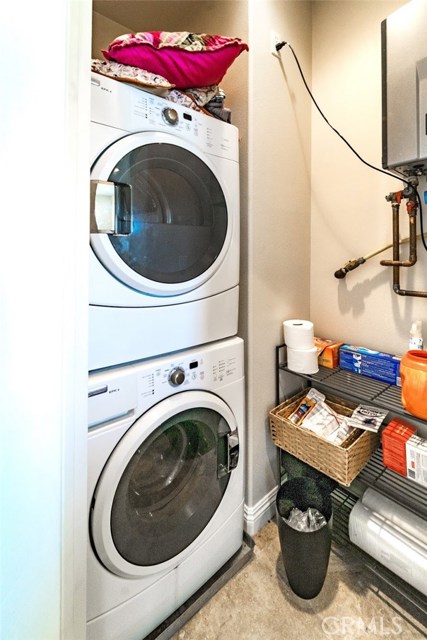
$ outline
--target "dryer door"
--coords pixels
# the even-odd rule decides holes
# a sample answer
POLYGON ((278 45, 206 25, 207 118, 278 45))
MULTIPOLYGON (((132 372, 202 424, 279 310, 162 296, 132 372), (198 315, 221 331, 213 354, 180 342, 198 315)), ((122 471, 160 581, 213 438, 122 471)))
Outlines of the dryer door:
POLYGON ((237 466, 239 447, 237 427, 233 414, 225 403, 215 396, 206 392, 187 391, 168 398, 152 408, 135 422, 122 438, 110 457, 102 473, 95 491, 91 512, 91 534, 96 553, 105 566, 116 574, 127 577, 139 576, 174 567, 191 551, 192 546, 213 517, 226 497, 232 471, 237 466))
MULTIPOLYGON (((228 249, 232 231, 232 218, 229 214, 228 197, 225 188, 211 163, 194 147, 169 134, 145 132, 126 136, 114 143, 99 156, 92 169, 92 182, 100 181, 103 188, 109 183, 116 186, 116 215, 119 221, 115 227, 125 226, 124 234, 91 233, 91 246, 104 267, 124 284, 144 293, 162 296, 178 295, 199 287, 218 269, 228 249)), ((91 219, 95 219, 97 207, 94 199, 91 219)), ((92 227, 98 226, 96 218, 92 227)), ((105 227, 100 223, 97 228, 105 227)))

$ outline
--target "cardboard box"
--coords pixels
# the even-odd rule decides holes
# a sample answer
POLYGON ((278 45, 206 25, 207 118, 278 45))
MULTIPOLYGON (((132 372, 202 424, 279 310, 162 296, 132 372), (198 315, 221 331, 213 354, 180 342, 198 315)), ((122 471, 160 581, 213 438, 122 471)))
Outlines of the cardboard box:
POLYGON ((340 368, 391 384, 400 386, 400 364, 401 358, 392 354, 371 350, 363 347, 345 344, 339 348, 339 364, 340 368))
POLYGON ((427 440, 413 434, 406 443, 407 477, 426 487, 427 487, 427 440))
POLYGON ((407 441, 416 433, 416 428, 400 419, 394 417, 384 429, 381 434, 382 442, 382 452, 383 464, 387 467, 403 476, 407 476, 406 445, 407 441))
POLYGON ((340 346, 344 344, 343 342, 336 342, 332 340, 322 338, 314 337, 314 344, 318 351, 318 362, 319 366, 330 368, 335 368, 339 366, 339 350, 340 346))

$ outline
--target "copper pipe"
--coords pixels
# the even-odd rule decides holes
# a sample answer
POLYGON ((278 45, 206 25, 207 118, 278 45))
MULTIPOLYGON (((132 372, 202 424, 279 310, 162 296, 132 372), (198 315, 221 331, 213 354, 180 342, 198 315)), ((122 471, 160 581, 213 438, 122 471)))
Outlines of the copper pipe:
POLYGON ((395 293, 402 296, 406 296, 419 297, 427 298, 427 291, 422 291, 408 290, 400 289, 400 283, 398 282, 393 284, 393 289, 395 293))
MULTIPOLYGON (((389 262, 394 263, 393 270, 393 289, 397 294, 397 290, 400 290, 400 270, 399 266, 395 266, 398 262, 400 258, 400 249, 399 245, 395 239, 395 228, 397 225, 397 237, 399 234, 399 204, 397 204, 397 214, 396 211, 396 205, 392 205, 393 215, 393 251, 392 249, 393 260, 389 262)), ((381 261, 380 264, 381 264, 388 261, 381 261)))
MULTIPOLYGON (((407 296, 427 298, 427 291, 421 291, 401 289, 400 286, 400 266, 394 266, 393 267, 393 289, 396 294, 403 296, 407 296)), ((409 209, 409 202, 408 207, 410 219, 410 249, 409 262, 413 259, 415 264, 417 259, 416 252, 416 206, 409 209)), ((396 246, 396 252, 393 244, 393 260, 399 261, 399 245, 396 246)), ((403 264, 401 266, 413 266, 403 264)))
POLYGON ((417 253, 416 244, 417 240, 416 227, 416 206, 410 206, 408 202, 409 222, 409 260, 400 260, 400 253, 399 246, 400 242, 399 237, 399 210, 400 206, 398 202, 393 202, 392 205, 393 227, 393 259, 380 261, 381 266, 404 267, 412 267, 417 261, 417 253))
POLYGON ((385 199, 392 202, 393 230, 393 241, 392 245, 393 249, 393 260, 384 260, 380 262, 381 266, 393 266, 393 289, 396 294, 403 296, 410 296, 427 298, 427 291, 406 290, 400 288, 400 267, 409 267, 414 265, 417 260, 417 250, 416 245, 417 241, 416 226, 417 201, 414 192, 414 184, 403 191, 391 193, 385 199), (408 198, 407 206, 407 210, 409 217, 409 259, 405 261, 400 260, 399 221, 399 210, 400 202, 402 197, 408 198))

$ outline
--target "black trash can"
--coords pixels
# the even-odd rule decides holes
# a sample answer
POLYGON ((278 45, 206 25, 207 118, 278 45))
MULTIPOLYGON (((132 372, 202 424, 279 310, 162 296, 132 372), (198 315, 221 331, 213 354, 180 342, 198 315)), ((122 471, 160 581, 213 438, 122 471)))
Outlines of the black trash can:
POLYGON ((325 580, 329 561, 331 545, 332 501, 329 493, 323 492, 314 479, 305 477, 291 478, 281 486, 276 496, 276 507, 278 527, 282 557, 286 574, 291 588, 295 594, 304 599, 312 599, 320 593, 325 580), (286 521, 294 506, 304 512, 311 507, 316 509, 325 517, 327 524, 315 531, 299 531, 289 526, 286 521))

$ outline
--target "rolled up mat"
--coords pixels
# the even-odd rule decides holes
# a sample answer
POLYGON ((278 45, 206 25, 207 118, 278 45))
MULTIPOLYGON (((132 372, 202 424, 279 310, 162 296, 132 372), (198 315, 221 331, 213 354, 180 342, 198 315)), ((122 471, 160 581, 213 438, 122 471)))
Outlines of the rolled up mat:
POLYGON ((362 503, 373 512, 381 516, 391 524, 397 527, 407 534, 411 538, 427 546, 427 523, 424 519, 396 503, 392 500, 371 488, 367 488, 362 497, 362 503))
POLYGON ((425 595, 427 595, 427 551, 424 545, 420 545, 400 529, 390 524, 381 516, 372 512, 359 500, 351 511, 349 521, 349 537, 352 543, 359 547, 408 583, 425 595))

